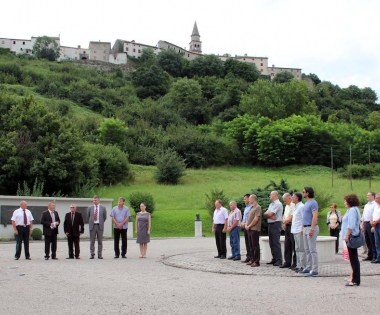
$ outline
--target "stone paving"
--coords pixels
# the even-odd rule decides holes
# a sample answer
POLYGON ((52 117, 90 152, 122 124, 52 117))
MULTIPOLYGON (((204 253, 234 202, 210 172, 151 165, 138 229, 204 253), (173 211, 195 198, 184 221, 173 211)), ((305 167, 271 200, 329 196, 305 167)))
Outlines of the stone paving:
MULTIPOLYGON (((300 277, 304 276, 293 271, 287 268, 283 268, 275 267, 271 265, 267 265, 265 261, 261 263, 260 267, 253 268, 237 261, 215 259, 210 253, 210 251, 205 251, 201 252, 198 252, 174 255, 162 258, 162 262, 166 265, 174 267, 200 271, 227 274, 245 275, 268 276, 295 277, 300 277)), ((343 259, 342 256, 337 254, 334 261, 322 263, 319 264, 319 277, 344 277, 350 274, 351 270, 349 262, 343 259)), ((361 276, 367 276, 380 275, 380 264, 373 264, 367 261, 361 261, 360 264, 361 272, 361 276)))

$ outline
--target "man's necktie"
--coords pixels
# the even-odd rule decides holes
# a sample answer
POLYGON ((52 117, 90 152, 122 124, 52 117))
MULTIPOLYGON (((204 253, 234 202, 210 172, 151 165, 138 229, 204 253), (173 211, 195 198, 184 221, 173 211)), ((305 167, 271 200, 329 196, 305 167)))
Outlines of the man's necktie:
POLYGON ((73 226, 74 217, 74 213, 71 213, 71 218, 72 224, 73 226))
POLYGON ((94 221, 97 221, 98 219, 98 207, 96 204, 96 207, 94 215, 94 221))
POLYGON ((26 210, 23 210, 24 214, 24 225, 27 225, 27 221, 26 210))

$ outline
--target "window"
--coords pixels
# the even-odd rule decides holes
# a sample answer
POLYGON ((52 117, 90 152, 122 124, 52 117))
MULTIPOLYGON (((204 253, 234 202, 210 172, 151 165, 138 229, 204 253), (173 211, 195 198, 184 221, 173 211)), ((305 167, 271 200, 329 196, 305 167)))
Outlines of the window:
POLYGON ((274 73, 271 73, 271 76, 274 76, 274 73))
POLYGON ((128 51, 128 47, 126 47, 126 51, 128 51))
POLYGON ((261 72, 263 72, 263 69, 261 69, 261 72))
POLYGON ((261 63, 261 66, 263 66, 263 63, 261 63))
POLYGON ((16 41, 13 41, 13 44, 16 44, 16 41))
POLYGON ((138 49, 138 53, 141 53, 141 51, 142 50, 138 49))
POLYGON ((94 54, 96 54, 96 51, 94 51, 94 54))
POLYGON ((25 45, 25 42, 23 42, 23 45, 25 45))
POLYGON ((2 41, 2 45, 3 44, 6 42, 2 41))
POLYGON ((242 59, 245 60, 245 58, 242 59))
POLYGON ((133 49, 133 52, 135 52, 135 49, 133 49))

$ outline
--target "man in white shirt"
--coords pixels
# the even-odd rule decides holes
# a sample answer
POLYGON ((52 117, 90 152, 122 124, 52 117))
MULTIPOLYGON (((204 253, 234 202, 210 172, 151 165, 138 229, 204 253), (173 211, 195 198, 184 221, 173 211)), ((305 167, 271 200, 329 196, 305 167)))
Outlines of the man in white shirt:
POLYGON ((222 206, 222 201, 219 199, 215 201, 215 208, 213 216, 213 221, 212 232, 215 233, 215 239, 218 252, 218 255, 213 257, 215 258, 226 259, 227 252, 226 245, 226 235, 228 220, 228 214, 227 209, 222 206))
POLYGON ((375 193, 373 192, 368 192, 367 194, 367 198, 368 202, 365 206, 363 212, 362 218, 361 229, 365 236, 365 239, 368 249, 367 257, 362 260, 365 261, 371 261, 376 260, 377 256, 376 251, 375 239, 374 234, 371 230, 372 227, 371 222, 374 209, 376 204, 375 199, 375 193))
POLYGON ((294 192, 292 197, 292 201, 295 205, 293 212, 292 224, 291 229, 291 233, 293 234, 295 242, 295 250, 297 258, 297 266, 291 269, 297 272, 303 271, 306 266, 306 257, 304 247, 303 237, 302 233, 303 229, 302 217, 304 204, 302 202, 302 194, 298 192, 294 192))
POLYGON ((27 260, 31 260, 29 250, 29 237, 32 233, 33 227, 33 221, 34 219, 31 213, 27 208, 27 204, 24 200, 20 202, 20 207, 14 211, 11 219, 14 232, 16 240, 16 252, 14 258, 16 260, 20 259, 22 248, 22 242, 24 242, 24 247, 25 257, 27 260))
POLYGON ((375 208, 374 209, 372 218, 371 222, 372 228, 372 232, 374 232, 376 251, 376 259, 372 260, 372 263, 380 263, 380 193, 378 193, 375 198, 376 204, 375 208))

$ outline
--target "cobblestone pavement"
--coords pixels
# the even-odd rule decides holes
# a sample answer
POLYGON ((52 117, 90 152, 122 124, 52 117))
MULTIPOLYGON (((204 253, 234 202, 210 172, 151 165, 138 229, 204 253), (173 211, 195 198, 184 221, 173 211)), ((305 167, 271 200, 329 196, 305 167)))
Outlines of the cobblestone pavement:
MULTIPOLYGON (((303 276, 287 268, 281 268, 266 264, 266 262, 262 262, 260 267, 254 268, 241 263, 239 261, 223 260, 213 258, 209 251, 199 252, 174 255, 162 259, 163 263, 169 266, 186 269, 217 273, 228 274, 246 275, 269 276, 294 277, 301 277, 303 276)), ((343 259, 340 255, 336 255, 336 260, 329 262, 319 263, 319 277, 334 277, 347 276, 350 272, 350 266, 349 262, 343 259)), ((361 276, 367 276, 380 275, 380 264, 373 264, 367 261, 361 261, 360 265, 361 269, 361 276)))

